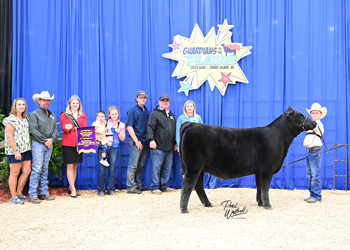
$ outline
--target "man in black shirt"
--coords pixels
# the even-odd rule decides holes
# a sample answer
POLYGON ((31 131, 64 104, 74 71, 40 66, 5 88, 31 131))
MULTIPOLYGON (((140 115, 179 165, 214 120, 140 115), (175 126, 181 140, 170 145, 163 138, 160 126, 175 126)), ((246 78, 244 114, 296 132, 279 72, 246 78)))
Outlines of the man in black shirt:
POLYGON ((159 98, 159 106, 156 107, 149 117, 147 127, 147 139, 150 143, 150 149, 152 163, 151 168, 151 186, 150 188, 153 194, 162 194, 162 192, 169 192, 176 191, 168 186, 169 177, 170 177, 173 159, 173 151, 178 149, 175 138, 176 130, 176 119, 173 113, 169 109, 170 99, 167 94, 162 94, 159 98))

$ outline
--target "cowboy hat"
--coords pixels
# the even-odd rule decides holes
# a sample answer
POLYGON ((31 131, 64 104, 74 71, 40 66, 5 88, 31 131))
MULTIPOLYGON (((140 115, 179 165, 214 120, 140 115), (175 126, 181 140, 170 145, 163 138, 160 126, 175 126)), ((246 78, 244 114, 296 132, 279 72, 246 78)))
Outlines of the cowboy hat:
POLYGON ((54 95, 53 94, 51 98, 50 95, 48 91, 43 91, 39 94, 34 94, 33 97, 32 97, 35 102, 38 103, 38 100, 41 99, 48 100, 52 100, 54 99, 54 95))
POLYGON ((311 109, 307 110, 309 109, 306 109, 309 114, 311 113, 309 112, 316 110, 321 112, 322 114, 320 118, 321 119, 326 116, 327 112, 327 108, 325 107, 320 107, 322 106, 318 103, 313 103, 311 107, 311 109))

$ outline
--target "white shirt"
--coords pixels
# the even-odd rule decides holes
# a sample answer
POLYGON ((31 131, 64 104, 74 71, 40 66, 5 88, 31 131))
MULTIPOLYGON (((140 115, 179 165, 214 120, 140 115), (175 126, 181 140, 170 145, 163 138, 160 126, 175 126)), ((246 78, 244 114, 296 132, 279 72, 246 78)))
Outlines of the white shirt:
MULTIPOLYGON (((309 148, 318 146, 322 146, 322 143, 321 138, 314 134, 307 134, 305 137, 303 144, 304 146, 309 148)), ((321 136, 321 131, 323 136, 324 132, 324 127, 321 121, 320 120, 316 120, 316 122, 317 126, 312 130, 308 130, 307 133, 315 131, 314 132, 317 134, 321 136)))
POLYGON ((78 114, 78 112, 76 112, 72 110, 71 109, 73 117, 77 120, 78 114))

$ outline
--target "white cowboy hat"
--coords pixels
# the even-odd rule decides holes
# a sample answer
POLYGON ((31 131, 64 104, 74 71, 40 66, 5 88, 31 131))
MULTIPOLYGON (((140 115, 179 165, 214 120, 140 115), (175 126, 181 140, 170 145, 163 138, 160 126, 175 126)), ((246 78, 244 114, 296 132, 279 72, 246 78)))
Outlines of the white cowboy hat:
POLYGON ((322 106, 318 103, 313 103, 311 107, 312 108, 308 110, 307 108, 306 111, 310 114, 311 111, 316 110, 321 112, 322 114, 320 118, 321 119, 326 116, 327 112, 327 108, 325 107, 320 107, 322 106))
POLYGON ((53 94, 51 98, 50 95, 48 91, 43 91, 39 94, 34 94, 33 97, 32 97, 35 102, 38 103, 38 100, 41 99, 48 100, 52 100, 54 99, 54 95, 53 94))

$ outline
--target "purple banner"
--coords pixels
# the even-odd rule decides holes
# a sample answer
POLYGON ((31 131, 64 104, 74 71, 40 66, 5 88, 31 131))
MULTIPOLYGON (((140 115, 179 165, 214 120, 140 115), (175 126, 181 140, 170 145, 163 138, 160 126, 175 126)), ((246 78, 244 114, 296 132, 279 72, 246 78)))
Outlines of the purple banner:
POLYGON ((77 128, 77 147, 78 153, 89 153, 91 152, 96 153, 96 144, 95 127, 93 126, 87 126, 85 127, 81 127, 77 128))

